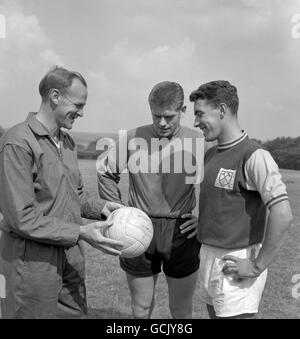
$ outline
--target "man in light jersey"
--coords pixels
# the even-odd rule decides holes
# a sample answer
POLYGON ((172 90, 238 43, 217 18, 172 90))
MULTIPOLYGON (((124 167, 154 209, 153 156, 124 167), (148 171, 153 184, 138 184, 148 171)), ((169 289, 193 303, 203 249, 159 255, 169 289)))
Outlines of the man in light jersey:
POLYGON ((277 165, 268 151, 264 150, 261 145, 249 139, 245 131, 241 130, 237 118, 237 114, 239 101, 236 88, 227 81, 214 81, 202 85, 190 95, 190 100, 194 102, 195 126, 202 130, 206 141, 218 140, 218 144, 206 152, 205 159, 204 179, 202 183, 199 204, 199 223, 198 238, 202 245, 200 253, 200 290, 201 298, 207 305, 209 313, 212 318, 246 318, 251 317, 257 313, 261 297, 264 289, 267 273, 267 268, 273 261, 283 241, 283 237, 292 221, 292 216, 285 185, 284 185, 277 165))
POLYGON ((112 201, 121 202, 121 194, 117 186, 123 167, 128 166, 129 176, 129 205, 139 208, 144 211, 151 217, 154 228, 154 236, 149 248, 144 254, 135 258, 120 258, 120 266, 126 273, 132 300, 132 310, 134 318, 150 318, 154 305, 154 292, 157 278, 162 266, 168 284, 170 312, 173 318, 192 318, 192 299, 198 275, 200 245, 196 237, 197 218, 192 214, 196 202, 194 185, 189 183, 190 175, 196 173, 187 173, 187 166, 179 166, 189 158, 194 160, 198 157, 197 172, 203 163, 203 137, 196 131, 180 125, 180 121, 185 112, 183 88, 177 83, 165 81, 156 85, 152 90, 149 96, 149 102, 152 114, 153 124, 139 127, 128 132, 128 141, 118 144, 117 151, 113 148, 101 158, 98 168, 98 176, 99 192, 101 197, 112 201), (139 154, 144 157, 141 166, 144 170, 135 170, 132 165, 134 157, 138 154, 133 144, 139 144, 139 154), (117 163, 121 152, 125 157, 123 163, 117 163), (196 140, 200 141, 201 148, 196 151, 196 140), (161 143, 161 147, 157 148, 157 143, 161 143))

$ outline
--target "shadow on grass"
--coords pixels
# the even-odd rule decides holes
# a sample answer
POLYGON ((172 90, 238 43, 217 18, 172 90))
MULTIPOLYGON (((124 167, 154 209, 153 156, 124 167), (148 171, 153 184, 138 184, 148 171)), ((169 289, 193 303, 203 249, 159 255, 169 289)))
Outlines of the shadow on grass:
POLYGON ((132 319, 132 317, 130 314, 126 313, 119 312, 112 308, 107 308, 99 309, 89 308, 88 311, 88 319, 132 319))

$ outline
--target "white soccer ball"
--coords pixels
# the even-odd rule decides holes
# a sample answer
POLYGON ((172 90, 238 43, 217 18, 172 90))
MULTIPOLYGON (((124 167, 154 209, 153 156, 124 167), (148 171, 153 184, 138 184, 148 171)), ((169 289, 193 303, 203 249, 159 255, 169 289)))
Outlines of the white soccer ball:
POLYGON ((148 248, 152 239, 153 235, 153 226, 151 220, 146 213, 137 208, 131 207, 122 207, 112 212, 109 216, 108 221, 113 221, 113 225, 108 228, 105 233, 105 236, 117 240, 122 241, 124 244, 121 256, 123 257, 130 258, 138 256, 145 252, 148 248))

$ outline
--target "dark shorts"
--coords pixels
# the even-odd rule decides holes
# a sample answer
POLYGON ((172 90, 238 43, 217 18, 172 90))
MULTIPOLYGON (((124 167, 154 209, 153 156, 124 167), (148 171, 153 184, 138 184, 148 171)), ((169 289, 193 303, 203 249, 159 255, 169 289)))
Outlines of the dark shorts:
POLYGON ((143 254, 134 258, 124 258, 120 257, 120 267, 126 272, 134 276, 141 277, 146 277, 155 275, 161 272, 161 266, 166 275, 173 278, 184 278, 195 272, 199 267, 199 256, 200 244, 198 241, 196 236, 190 239, 187 239, 189 232, 182 234, 180 232, 179 226, 184 223, 187 219, 151 218, 153 224, 154 232, 153 238, 147 251, 143 254))

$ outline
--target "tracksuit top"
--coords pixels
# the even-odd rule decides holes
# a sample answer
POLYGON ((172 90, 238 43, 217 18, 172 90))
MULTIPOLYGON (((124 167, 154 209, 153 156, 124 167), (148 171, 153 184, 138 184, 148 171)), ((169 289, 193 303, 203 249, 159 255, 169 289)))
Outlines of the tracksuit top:
POLYGON ((66 132, 60 131, 59 136, 59 146, 54 142, 45 126, 36 118, 36 113, 30 113, 25 121, 13 127, 0 138, 0 210, 5 218, 0 221, 0 229, 17 237, 28 239, 45 244, 68 247, 75 246, 78 241, 80 229, 80 225, 84 225, 81 217, 101 220, 101 213, 106 202, 99 198, 95 199, 85 190, 81 174, 78 167, 77 155, 75 143, 66 132))

